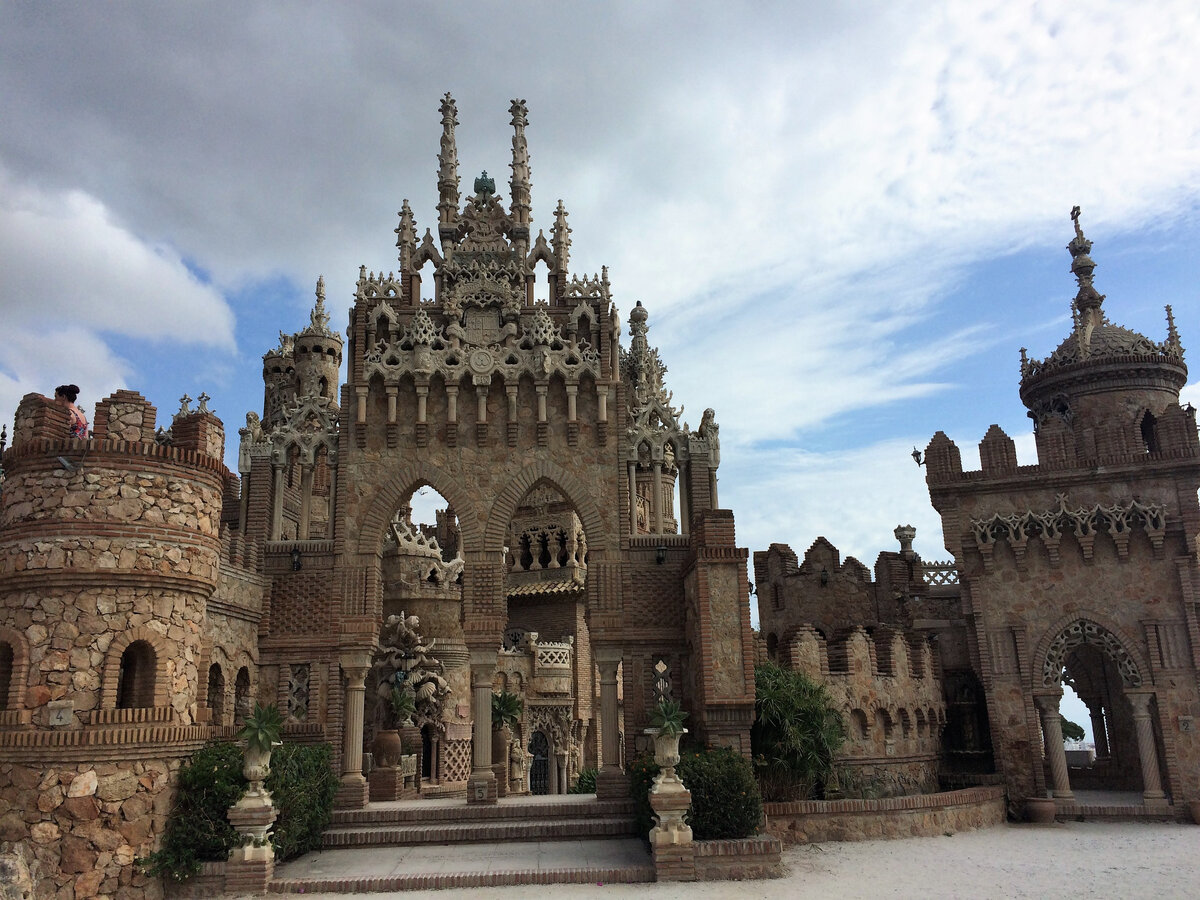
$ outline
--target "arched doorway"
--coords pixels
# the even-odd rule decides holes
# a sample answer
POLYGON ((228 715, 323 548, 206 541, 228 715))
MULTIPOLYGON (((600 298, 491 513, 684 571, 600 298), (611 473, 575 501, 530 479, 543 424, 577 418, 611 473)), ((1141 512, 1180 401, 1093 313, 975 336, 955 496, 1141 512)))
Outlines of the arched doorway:
POLYGON ((531 794, 540 795, 545 795, 549 793, 549 779, 550 749, 548 740, 543 732, 537 731, 533 735, 528 747, 528 751, 531 757, 529 778, 531 794))
POLYGON ((1153 689, 1144 683, 1142 670, 1120 638, 1109 629, 1091 620, 1082 618, 1069 623, 1050 642, 1045 653, 1040 684, 1033 697, 1039 712, 1048 781, 1056 798, 1072 798, 1074 789, 1140 792, 1146 805, 1166 804, 1160 778, 1159 749, 1154 725, 1155 701, 1153 689), (1068 768, 1061 726, 1060 702, 1064 684, 1069 685, 1088 708, 1096 747, 1096 766, 1068 768))

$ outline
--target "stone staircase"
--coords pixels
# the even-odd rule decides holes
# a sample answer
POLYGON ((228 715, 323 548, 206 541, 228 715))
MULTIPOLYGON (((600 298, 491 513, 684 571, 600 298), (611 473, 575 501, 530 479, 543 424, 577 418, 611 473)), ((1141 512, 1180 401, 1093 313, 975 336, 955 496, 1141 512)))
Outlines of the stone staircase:
POLYGON ((462 800, 426 800, 373 803, 367 809, 335 811, 331 826, 324 835, 324 849, 277 867, 269 888, 272 893, 356 892, 542 884, 654 882, 655 868, 636 828, 631 800, 599 801, 592 795, 559 796, 506 798, 493 805, 468 805, 462 800))

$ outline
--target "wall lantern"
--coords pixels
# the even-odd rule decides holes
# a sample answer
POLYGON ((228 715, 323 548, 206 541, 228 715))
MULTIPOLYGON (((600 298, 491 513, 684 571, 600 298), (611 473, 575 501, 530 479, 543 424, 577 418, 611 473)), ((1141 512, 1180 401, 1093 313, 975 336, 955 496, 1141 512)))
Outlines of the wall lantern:
POLYGON ((828 585, 830 577, 829 573, 826 567, 823 566, 819 577, 820 583, 823 588, 828 585))
POLYGON ((661 565, 665 563, 667 552, 667 548, 663 545, 660 544, 656 549, 656 564, 661 565))
POLYGON ((291 566, 293 571, 298 571, 302 569, 302 558, 300 549, 294 546, 291 551, 291 566))

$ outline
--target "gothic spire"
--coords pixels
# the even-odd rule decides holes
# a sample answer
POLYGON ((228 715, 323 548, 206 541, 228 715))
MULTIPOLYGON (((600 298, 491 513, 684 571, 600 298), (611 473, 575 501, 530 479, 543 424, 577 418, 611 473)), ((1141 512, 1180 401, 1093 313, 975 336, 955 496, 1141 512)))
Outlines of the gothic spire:
POLYGON ((401 264, 401 271, 406 272, 410 269, 412 257, 416 250, 417 242, 415 224, 415 219, 408 200, 404 199, 400 213, 399 225, 395 231, 397 235, 397 241, 396 245, 399 250, 399 260, 401 264))
POLYGON ((325 309, 325 285, 323 277, 319 275, 316 286, 316 302, 310 314, 310 326, 306 331, 311 334, 318 334, 332 337, 333 333, 328 326, 330 318, 325 309))
POLYGON ((527 122, 527 109, 525 101, 513 99, 509 110, 512 116, 511 124, 515 127, 512 142, 512 177, 510 181, 511 213, 514 225, 528 229, 531 219, 531 189, 529 156, 525 133, 527 122))
POLYGON ((556 209, 551 241, 556 263, 555 272, 564 274, 569 271, 570 234, 572 230, 567 223, 568 214, 564 207, 562 200, 560 198, 556 209))
POLYGON ((438 184, 439 192, 439 225, 444 228, 454 226, 458 220, 459 188, 458 162, 455 135, 455 128, 458 123, 455 101, 447 91, 439 108, 442 115, 443 131, 438 158, 439 164, 438 184))
POLYGON ((1075 230, 1075 236, 1067 246, 1072 258, 1071 270, 1077 280, 1079 287, 1075 300, 1075 308, 1083 313, 1092 309, 1098 313, 1105 298, 1094 289, 1093 282, 1093 273, 1096 265, 1089 255, 1093 243, 1085 237, 1079 224, 1080 207, 1076 206, 1070 211, 1075 230))

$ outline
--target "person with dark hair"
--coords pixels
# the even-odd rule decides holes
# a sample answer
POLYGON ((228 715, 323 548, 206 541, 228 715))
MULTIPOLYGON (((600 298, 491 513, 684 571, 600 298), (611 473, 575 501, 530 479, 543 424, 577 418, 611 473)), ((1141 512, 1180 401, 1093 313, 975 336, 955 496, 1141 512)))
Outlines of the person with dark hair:
POLYGON ((70 437, 78 439, 87 439, 89 431, 88 422, 83 412, 75 403, 80 390, 77 385, 68 384, 58 386, 55 391, 55 399, 67 406, 70 416, 70 437))

